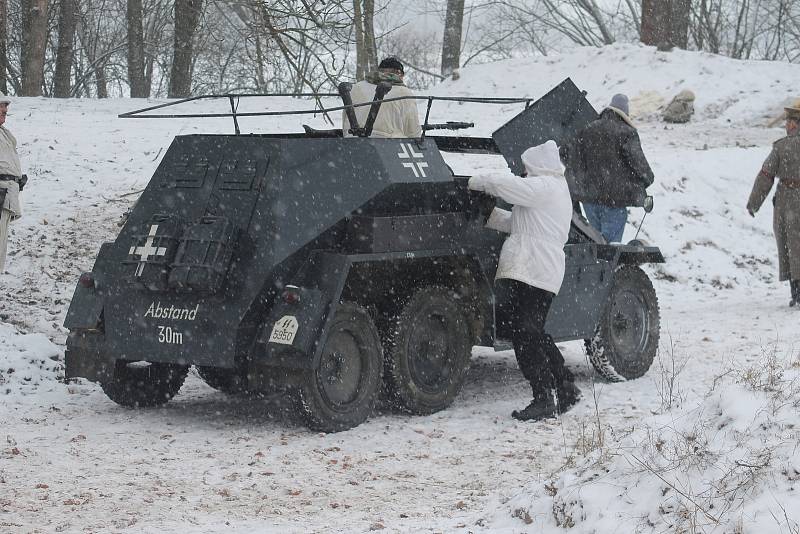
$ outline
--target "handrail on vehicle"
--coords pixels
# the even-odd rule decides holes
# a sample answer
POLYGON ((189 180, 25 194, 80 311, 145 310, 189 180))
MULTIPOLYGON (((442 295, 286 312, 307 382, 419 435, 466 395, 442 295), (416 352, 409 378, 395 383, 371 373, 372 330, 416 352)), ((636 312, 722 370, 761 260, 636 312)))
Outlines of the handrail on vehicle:
MULTIPOLYGON (((331 112, 372 105, 372 101, 359 104, 345 105, 333 107, 323 107, 320 98, 339 98, 339 93, 288 93, 266 94, 246 93, 244 94, 199 95, 119 114, 118 118, 152 118, 165 119, 188 118, 222 118, 229 117, 233 118, 236 136, 241 134, 237 118, 244 117, 297 115, 322 113, 326 115, 331 112), (274 97, 315 98, 318 107, 307 109, 280 111, 237 112, 240 99, 249 97, 274 97), (144 114, 151 111, 195 101, 207 99, 223 99, 228 99, 231 109, 231 113, 196 113, 174 114, 144 114)), ((489 104, 505 104, 524 103, 526 108, 537 99, 525 97, 512 98, 492 97, 487 98, 477 97, 447 97, 411 95, 393 98, 384 98, 383 103, 388 102, 406 100, 420 100, 427 101, 427 108, 424 122, 422 126, 423 135, 429 125, 430 110, 434 101, 459 102, 489 104)))

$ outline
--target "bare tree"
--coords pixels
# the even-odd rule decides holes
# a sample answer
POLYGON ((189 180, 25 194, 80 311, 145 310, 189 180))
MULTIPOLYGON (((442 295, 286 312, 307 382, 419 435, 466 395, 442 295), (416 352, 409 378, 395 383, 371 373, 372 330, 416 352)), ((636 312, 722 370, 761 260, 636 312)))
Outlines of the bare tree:
POLYGON ((450 76, 452 72, 460 67, 461 44, 464 12, 464 0, 448 0, 443 33, 443 37, 441 63, 441 74, 444 76, 450 76))
POLYGON ((545 20, 548 25, 567 36, 576 44, 587 45, 605 45, 615 43, 615 38, 607 26, 606 16, 595 0, 542 0, 548 16, 545 20))
POLYGON ((688 43, 688 33, 691 8, 691 0, 642 0, 641 23, 641 42, 647 45, 652 45, 669 48, 673 47, 686 48, 688 43))
POLYGON ((131 98, 146 98, 150 96, 150 86, 145 73, 143 15, 142 0, 127 0, 126 6, 127 34, 127 64, 128 80, 130 87, 131 98))
POLYGON ((353 17, 356 47, 356 80, 364 79, 366 74, 376 69, 378 65, 374 21, 374 0, 353 0, 353 17))
POLYGON ((7 0, 0 0, 0 89, 4 94, 8 94, 7 74, 8 68, 7 42, 8 38, 7 28, 8 10, 8 5, 7 0))
POLYGON ((202 7, 202 0, 175 0, 174 19, 174 51, 169 86, 168 96, 172 98, 177 97, 187 97, 191 95, 192 69, 194 59, 193 52, 193 42, 202 7))
POLYGON ((21 96, 41 96, 44 83, 44 67, 47 38, 47 0, 23 0, 22 5, 22 41, 20 66, 21 64, 21 96))
POLYGON ((699 49, 743 59, 754 58, 759 59, 796 61, 800 60, 800 32, 797 31, 800 23, 800 3, 792 0, 695 0, 692 6, 690 33, 694 46, 699 49))
MULTIPOLYGON (((344 77, 347 64, 344 60, 352 43, 354 21, 352 0, 228 0, 237 19, 235 25, 240 36, 239 40, 246 48, 236 55, 242 60, 251 60, 235 68, 239 73, 249 69, 252 76, 264 83, 264 89, 280 92, 319 91, 324 85, 331 89, 344 77)), ((218 62, 222 60, 218 50, 210 56, 218 62)), ((237 57, 230 62, 227 63, 236 63, 237 57)))
POLYGON ((76 0, 60 0, 58 31, 58 40, 54 80, 53 97, 66 98, 71 96, 71 71, 73 66, 77 12, 76 0))

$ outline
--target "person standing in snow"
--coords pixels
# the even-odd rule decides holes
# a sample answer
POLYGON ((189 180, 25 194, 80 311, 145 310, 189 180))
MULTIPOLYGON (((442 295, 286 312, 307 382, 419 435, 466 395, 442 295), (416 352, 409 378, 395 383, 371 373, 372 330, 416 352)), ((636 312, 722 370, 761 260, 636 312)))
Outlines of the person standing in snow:
POLYGON ((574 145, 577 153, 576 162, 586 180, 592 202, 584 202, 583 206, 588 220, 610 242, 621 242, 628 214, 627 206, 641 205, 646 195, 645 189, 654 182, 654 175, 643 152, 637 131, 628 115, 629 109, 627 95, 615 94, 609 105, 597 119, 578 132, 574 145))
POLYGON ((512 412, 512 417, 521 420, 539 420, 555 416, 557 412, 563 412, 578 401, 581 393, 574 384, 574 376, 566 369, 563 356, 550 335, 545 332, 545 322, 552 302, 562 283, 565 270, 564 246, 567 242, 572 215, 572 202, 556 142, 549 140, 544 144, 529 148, 520 156, 527 172, 524 177, 490 174, 472 176, 469 181, 469 188, 499 197, 513 205, 512 212, 495 207, 487 221, 487 226, 510 234, 502 246, 495 282, 509 295, 507 314, 499 314, 510 317, 513 347, 520 369, 531 385, 533 400, 525 409, 512 412))
POLYGON ((765 200, 772 188, 775 178, 780 178, 773 199, 774 208, 773 227, 778 250, 779 270, 779 281, 790 281, 791 298, 789 306, 800 308, 800 134, 800 107, 786 107, 786 130, 787 136, 775 142, 770 153, 757 176, 747 203, 747 211, 753 218, 765 200))
POLYGON ((22 175, 20 161, 17 152, 17 140, 4 125, 11 100, 0 92, 0 272, 4 270, 7 250, 8 227, 10 222, 17 219, 21 216, 21 209, 19 199, 19 194, 28 178, 22 175))
MULTIPOLYGON (((382 103, 374 123, 371 136, 381 138, 419 138, 422 133, 415 100, 411 99, 406 99, 382 103)), ((352 86, 351 95, 353 105, 373 102, 378 83, 386 81, 392 84, 391 90, 385 95, 384 100, 409 96, 413 96, 413 92, 404 85, 404 66, 397 58, 389 57, 381 61, 377 70, 368 74, 365 79, 352 86)), ((353 108, 360 127, 364 127, 371 107, 366 105, 353 108)), ((349 131, 351 126, 344 110, 342 116, 342 130, 345 137, 353 136, 349 131)))

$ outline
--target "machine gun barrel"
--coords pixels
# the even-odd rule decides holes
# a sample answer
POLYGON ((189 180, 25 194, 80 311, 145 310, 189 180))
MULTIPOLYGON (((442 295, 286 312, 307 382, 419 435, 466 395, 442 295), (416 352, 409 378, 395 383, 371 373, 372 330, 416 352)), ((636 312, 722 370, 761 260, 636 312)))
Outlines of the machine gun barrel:
POLYGON ((427 124, 423 125, 422 129, 426 131, 431 130, 437 130, 441 129, 452 130, 456 130, 470 128, 474 127, 474 123, 460 122, 453 121, 449 121, 445 123, 441 123, 427 124))

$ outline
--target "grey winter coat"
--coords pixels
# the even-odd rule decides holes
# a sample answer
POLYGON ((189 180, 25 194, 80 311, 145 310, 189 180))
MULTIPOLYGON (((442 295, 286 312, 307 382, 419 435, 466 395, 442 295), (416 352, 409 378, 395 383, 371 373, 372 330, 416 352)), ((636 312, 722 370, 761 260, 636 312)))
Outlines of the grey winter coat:
POLYGON ((773 186, 775 178, 779 178, 774 198, 773 227, 778 250, 779 272, 779 280, 800 280, 800 137, 797 133, 776 141, 771 152, 765 161, 756 179, 747 204, 747 209, 753 213, 757 212, 765 200, 773 186))

